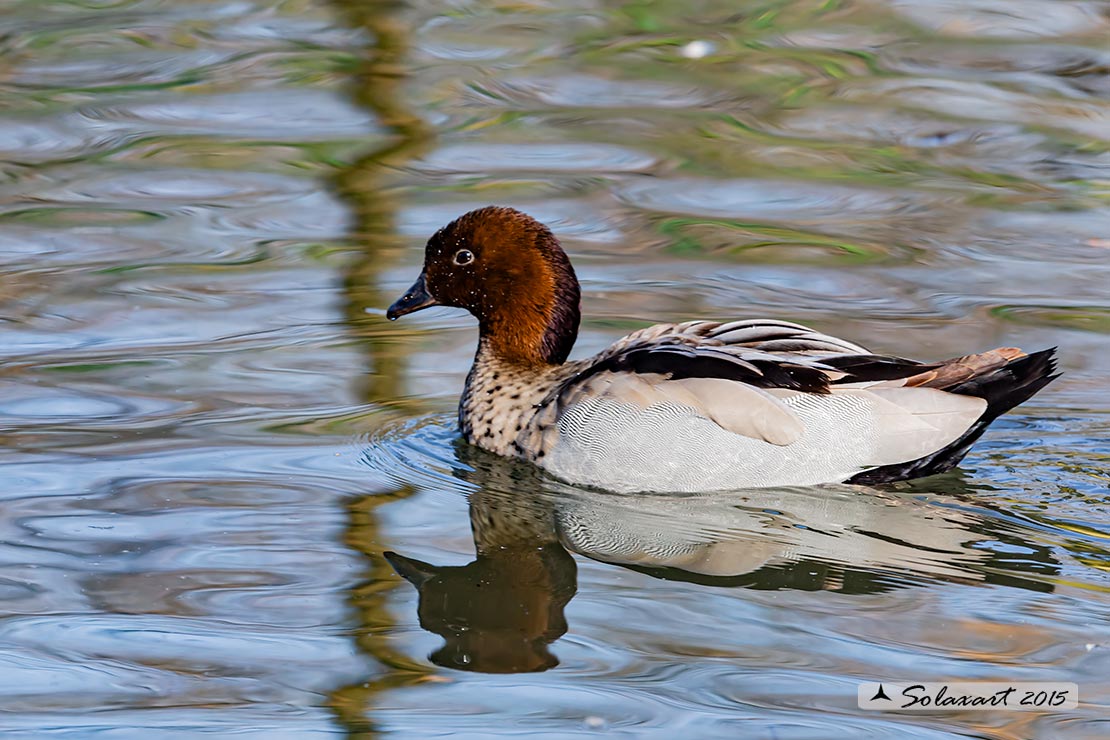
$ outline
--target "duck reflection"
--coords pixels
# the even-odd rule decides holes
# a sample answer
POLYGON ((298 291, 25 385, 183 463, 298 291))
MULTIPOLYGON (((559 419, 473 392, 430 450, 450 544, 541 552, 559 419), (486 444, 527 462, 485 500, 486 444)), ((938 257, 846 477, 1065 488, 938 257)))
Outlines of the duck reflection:
POLYGON ((438 665, 463 670, 496 673, 543 671, 559 663, 547 647, 567 631, 564 609, 576 591, 576 565, 571 553, 667 579, 708 585, 770 589, 830 590, 846 594, 871 594, 937 582, 992 582, 1041 591, 1052 589, 1035 577, 1036 572, 1054 573, 1057 567, 1048 549, 1019 539, 997 520, 961 500, 958 492, 966 487, 957 475, 943 478, 944 491, 893 492, 856 486, 757 490, 690 495, 616 494, 563 486, 528 466, 459 444, 458 454, 467 468, 455 472, 478 486, 468 505, 477 558, 466 566, 438 566, 391 552, 384 555, 396 571, 418 589, 420 626, 446 640, 429 658, 438 665), (1021 552, 1020 560, 1004 563, 1007 553, 1021 552))
POLYGON ((556 542, 536 547, 527 545, 479 553, 472 563, 460 567, 436 566, 393 553, 384 555, 401 576, 417 587, 420 594, 419 619, 423 628, 444 638, 446 644, 429 657, 433 662, 443 667, 491 673, 510 673, 543 671, 558 664, 557 658, 549 652, 548 645, 566 633, 567 625, 563 612, 576 590, 576 566, 570 554, 556 542))
POLYGON ((576 591, 577 564, 560 541, 552 517, 555 509, 534 496, 513 497, 505 494, 511 490, 534 490, 540 479, 533 471, 459 444, 459 452, 465 458, 476 452, 472 469, 457 472, 480 487, 469 500, 469 512, 477 559, 463 567, 437 566, 390 552, 383 554, 398 573, 418 589, 420 626, 444 638, 446 644, 429 657, 433 662, 444 667, 492 673, 540 672, 559 664, 547 647, 567 631, 563 610, 576 591))

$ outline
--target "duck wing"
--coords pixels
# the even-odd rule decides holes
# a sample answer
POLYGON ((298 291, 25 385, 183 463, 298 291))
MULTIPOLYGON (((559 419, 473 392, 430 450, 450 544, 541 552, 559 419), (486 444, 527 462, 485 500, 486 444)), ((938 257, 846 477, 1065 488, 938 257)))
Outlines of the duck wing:
POLYGON ((858 345, 790 322, 757 319, 724 323, 698 321, 672 325, 657 325, 625 337, 594 358, 584 363, 540 404, 540 415, 552 422, 606 401, 642 409, 684 406, 730 432, 780 446, 792 444, 805 434, 805 425, 795 409, 796 394, 831 395, 840 383, 856 397, 854 401, 874 404, 905 433, 921 432, 921 424, 913 421, 915 414, 968 410, 968 404, 939 403, 932 393, 916 399, 903 395, 891 402, 862 388, 881 383, 903 384, 907 378, 935 372, 939 367, 900 358, 875 355, 858 345))
POLYGON ((795 323, 762 319, 753 319, 723 323, 698 321, 672 325, 657 325, 625 337, 588 362, 586 367, 564 384, 564 389, 597 373, 610 372, 662 375, 673 381, 697 378, 713 378, 739 382, 761 389, 783 389, 822 394, 829 393, 834 384, 864 384, 900 380, 938 370, 943 363, 928 364, 898 357, 877 355, 858 345, 795 323))
MULTIPOLYGON (((592 465, 581 477, 608 487, 606 460, 622 455, 636 467, 653 466, 670 475, 666 465, 641 457, 647 449, 671 450, 688 444, 684 465, 708 468, 717 458, 753 459, 750 475, 735 482, 759 485, 759 471, 775 465, 779 476, 763 485, 843 481, 862 471, 884 467, 883 476, 925 468, 903 464, 927 458, 954 465, 966 450, 969 432, 978 432, 997 415, 991 396, 1011 401, 1018 397, 1000 392, 1008 367, 1025 362, 1025 353, 1009 347, 935 364, 873 353, 858 345, 788 322, 753 320, 726 323, 702 322, 654 326, 623 338, 597 356, 583 362, 538 405, 535 430, 545 438, 530 440, 532 449, 553 449, 560 443, 576 452, 560 455, 560 465, 568 471, 592 465), (693 439, 679 428, 698 428, 693 439)), ((703 485, 687 470, 675 472, 675 484, 690 490, 703 485)), ((1028 384, 1030 395, 1044 383, 1028 384)))
MULTIPOLYGON (((713 378, 736 381, 767 389, 784 389, 823 394, 841 388, 920 387, 974 395, 975 381, 1027 355, 1019 348, 1005 347, 934 363, 927 363, 895 356, 875 354, 857 344, 790 322, 762 319, 751 319, 726 323, 695 321, 672 325, 657 325, 622 338, 588 362, 585 368, 567 381, 567 385, 599 372, 625 372, 666 375, 668 379, 713 378)), ((1054 350, 1043 353, 1049 361, 1054 350)))

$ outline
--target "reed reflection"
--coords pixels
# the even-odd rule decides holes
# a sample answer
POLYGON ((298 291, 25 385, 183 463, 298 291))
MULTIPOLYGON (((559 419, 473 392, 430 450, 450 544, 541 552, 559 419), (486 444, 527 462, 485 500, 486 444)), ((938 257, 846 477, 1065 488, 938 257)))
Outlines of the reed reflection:
POLYGON ((356 102, 372 111, 391 137, 381 146, 371 150, 337 173, 333 184, 353 212, 356 221, 352 235, 359 245, 343 274, 344 311, 348 329, 363 351, 367 368, 362 380, 359 394, 366 403, 382 401, 393 402, 404 393, 398 384, 405 376, 406 359, 402 348, 384 336, 385 317, 379 309, 390 302, 392 292, 380 289, 380 276, 406 245, 397 228, 398 197, 395 190, 400 184, 396 179, 404 164, 425 154, 434 144, 434 130, 406 103, 405 85, 408 77, 403 62, 409 49, 414 22, 404 2, 366 2, 362 0, 333 0, 352 26, 364 28, 375 41, 354 79, 351 93, 356 102))
MULTIPOLYGON (((362 353, 366 368, 355 393, 363 403, 374 407, 377 418, 387 418, 382 402, 393 404, 401 396, 407 358, 404 347, 388 340, 380 307, 390 300, 380 287, 380 275, 400 255, 403 244, 397 228, 398 202, 393 177, 403 164, 422 155, 432 145, 433 131, 407 104, 404 89, 408 76, 403 62, 409 50, 411 29, 415 26, 405 2, 369 2, 365 0, 334 0, 334 5, 349 26, 364 29, 374 41, 356 75, 350 92, 355 101, 369 109, 389 133, 389 139, 337 173, 333 185, 351 209, 355 220, 351 235, 357 246, 342 275, 344 314, 348 332, 362 353)), ((382 637, 397 623, 388 608, 388 594, 396 585, 382 556, 378 506, 410 495, 412 489, 401 487, 391 494, 374 494, 355 499, 349 504, 346 544, 366 557, 367 571, 363 581, 351 590, 349 601, 360 622, 354 636, 361 651, 374 658, 381 668, 380 674, 333 691, 328 700, 333 712, 351 737, 373 736, 378 732, 372 714, 379 692, 422 680, 429 673, 428 666, 410 660, 382 637)))

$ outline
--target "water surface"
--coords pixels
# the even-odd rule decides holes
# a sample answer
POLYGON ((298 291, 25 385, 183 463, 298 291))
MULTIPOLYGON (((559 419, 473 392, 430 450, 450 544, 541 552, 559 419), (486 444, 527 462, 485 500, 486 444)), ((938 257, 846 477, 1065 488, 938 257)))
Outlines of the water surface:
POLYGON ((0 732, 12 737, 253 737, 573 735, 812 738, 1101 738, 1110 734, 1110 126, 1110 16, 1104 3, 1078 1, 661 3, 373 3, 350 0, 0 1, 0 557, 0 732), (572 255, 585 290, 579 357, 656 320, 769 316, 808 323, 884 351, 930 360, 1002 345, 1059 346, 1064 378, 996 424, 957 472, 909 485, 735 492, 698 496, 615 496, 568 487, 460 444, 451 417, 476 339, 471 319, 439 308, 389 324, 383 310, 416 276, 427 235, 467 209, 492 202, 520 207, 551 225, 572 255), (881 714, 855 708, 857 683, 878 680, 1078 681, 1083 703, 1074 711, 881 714))

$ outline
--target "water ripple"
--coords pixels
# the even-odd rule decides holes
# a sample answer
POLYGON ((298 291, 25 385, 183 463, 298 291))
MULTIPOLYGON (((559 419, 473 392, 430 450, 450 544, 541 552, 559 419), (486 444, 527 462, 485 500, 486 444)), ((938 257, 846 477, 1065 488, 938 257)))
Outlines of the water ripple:
POLYGON ((482 98, 521 107, 534 105, 575 108, 652 108, 685 109, 704 107, 713 102, 711 96, 702 90, 663 83, 622 80, 612 80, 586 75, 563 75, 554 77, 510 78, 487 82, 472 88, 473 93, 482 98))
POLYGON ((924 209, 928 203, 920 194, 907 193, 901 194, 831 186, 822 187, 797 183, 750 180, 718 181, 687 178, 672 178, 665 182, 640 183, 627 186, 621 192, 622 200, 641 208, 723 218, 804 221, 818 219, 825 223, 835 221, 836 215, 850 213, 852 219, 884 219, 897 214, 924 209))
POLYGON ((187 617, 148 615, 120 615, 86 616, 68 615, 60 617, 27 617, 6 620, 0 627, 0 640, 70 656, 85 656, 99 660, 150 661, 169 663, 199 671, 226 672, 246 672, 254 675, 283 674, 290 660, 294 659, 306 669, 299 688, 306 691, 319 690, 319 681, 329 682, 328 672, 335 669, 355 676, 364 670, 363 661, 348 641, 341 637, 310 636, 296 631, 278 631, 271 627, 263 632, 240 628, 230 636, 219 621, 187 617))
POLYGON ((133 207, 137 204, 173 203, 181 206, 215 204, 233 201, 240 207, 294 198, 311 193, 314 189, 309 181, 269 174, 227 171, 172 169, 159 170, 146 167, 140 170, 109 173, 100 168, 83 176, 78 172, 52 187, 37 183, 34 192, 37 200, 65 203, 81 203, 94 202, 104 206, 133 207))
POLYGON ((1110 685, 1110 536, 1107 494, 1110 240, 1106 12, 1086 0, 734 4, 463 3, 454 5, 261 0, 5 2, 0 18, 0 327, 0 564, 0 733, 22 737, 331 737, 339 735, 768 735, 781 738, 1101 737, 1110 685), (803 321, 883 351, 929 360, 994 346, 1059 347, 1064 377, 992 427, 957 472, 897 489, 743 492, 703 497, 618 497, 559 484, 527 465, 483 456, 460 442, 452 411, 474 352, 474 321, 444 308, 389 324, 383 310, 416 275, 427 236, 470 207, 511 204, 546 221, 569 249, 584 288, 579 357, 653 321, 766 315, 803 321), (1079 680, 1085 703, 1070 713, 890 715, 854 709, 858 680, 1079 680))
POLYGON ((635 172, 649 169, 656 161, 651 155, 626 147, 580 143, 554 144, 471 144, 441 147, 423 161, 422 166, 433 172, 456 172, 473 173, 477 171, 540 171, 548 173, 577 172, 600 174, 607 172, 635 172))
POLYGON ((359 139, 375 132, 373 116, 338 95, 321 90, 289 89, 290 90, 180 96, 157 101, 126 104, 82 106, 77 113, 84 127, 95 134, 136 137, 159 134, 198 135, 307 142, 340 138, 359 139))
POLYGON ((1107 19, 1094 4, 1083 2, 1047 2, 1043 0, 975 0, 971 2, 953 2, 949 0, 931 0, 927 2, 912 2, 908 0, 891 0, 890 7, 921 27, 935 31, 944 36, 984 38, 1011 38, 1026 39, 1031 37, 1088 36, 1097 37, 1107 31, 1107 19))

